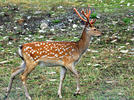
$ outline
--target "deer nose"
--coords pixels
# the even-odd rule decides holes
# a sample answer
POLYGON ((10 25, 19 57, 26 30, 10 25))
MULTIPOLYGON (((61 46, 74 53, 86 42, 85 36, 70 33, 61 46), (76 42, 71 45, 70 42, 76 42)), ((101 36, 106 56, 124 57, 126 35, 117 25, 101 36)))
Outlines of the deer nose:
POLYGON ((99 37, 101 37, 102 33, 101 31, 98 36, 99 37))

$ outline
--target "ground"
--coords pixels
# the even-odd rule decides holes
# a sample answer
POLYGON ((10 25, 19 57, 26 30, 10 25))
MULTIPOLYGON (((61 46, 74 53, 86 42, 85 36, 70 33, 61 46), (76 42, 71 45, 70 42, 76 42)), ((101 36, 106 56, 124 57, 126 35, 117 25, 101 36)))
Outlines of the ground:
MULTIPOLYGON (((62 92, 63 96, 63 100, 115 100, 134 100, 134 35, 134 4, 133 0, 103 0, 105 1, 97 0, 92 1, 86 0, 77 0, 73 1, 69 0, 53 2, 52 0, 45 1, 41 0, 41 3, 37 0, 29 2, 26 1, 22 3, 22 2, 11 0, 7 2, 1 0, 0 7, 0 100, 4 97, 11 73, 12 69, 20 65, 21 61, 17 53, 18 47, 22 44, 34 41, 44 41, 48 40, 59 41, 76 41, 80 38, 84 23, 80 20, 74 12, 72 7, 76 7, 79 11, 87 7, 88 3, 90 3, 90 7, 92 11, 91 18, 97 19, 95 26, 104 34, 100 37, 93 37, 92 41, 86 53, 82 58, 80 62, 76 67, 80 75, 81 94, 77 97, 73 96, 76 88, 76 83, 72 73, 68 71, 66 78, 63 84, 63 88, 62 92)), ((33 100, 53 100, 58 99, 57 94, 58 87, 59 83, 59 77, 60 67, 42 67, 38 66, 30 75, 27 80, 29 92, 33 100)), ((23 87, 18 75, 13 83, 13 87, 9 96, 8 100, 26 100, 23 87)))

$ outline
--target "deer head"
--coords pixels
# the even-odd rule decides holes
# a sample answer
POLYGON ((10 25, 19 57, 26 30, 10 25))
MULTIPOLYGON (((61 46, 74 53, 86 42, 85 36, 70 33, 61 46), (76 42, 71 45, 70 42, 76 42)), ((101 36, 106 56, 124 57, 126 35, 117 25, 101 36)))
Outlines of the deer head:
POLYGON ((100 36, 101 34, 101 32, 97 30, 94 26, 94 24, 96 20, 96 18, 94 21, 92 18, 90 22, 89 20, 91 12, 92 11, 89 9, 90 10, 86 9, 86 14, 82 9, 81 13, 86 17, 86 19, 82 18, 78 11, 77 11, 75 7, 74 10, 76 13, 80 18, 82 20, 85 22, 86 22, 85 25, 86 33, 93 36, 100 36))

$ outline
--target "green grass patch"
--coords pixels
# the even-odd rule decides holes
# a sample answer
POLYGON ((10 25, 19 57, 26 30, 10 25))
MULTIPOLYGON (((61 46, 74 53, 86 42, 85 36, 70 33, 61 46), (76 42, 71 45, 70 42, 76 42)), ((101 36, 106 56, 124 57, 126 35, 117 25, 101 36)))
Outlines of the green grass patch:
MULTIPOLYGON (((15 9, 16 5, 21 8, 13 15, 20 19, 24 17, 22 14, 18 14, 17 12, 25 12, 29 14, 28 16, 38 10, 48 11, 50 15, 54 15, 58 16, 61 14, 63 15, 70 11, 68 8, 72 9, 74 7, 82 8, 87 7, 88 3, 94 11, 94 7, 96 12, 97 13, 92 13, 91 16, 92 18, 96 18, 98 14, 102 15, 97 20, 96 26, 99 26, 103 33, 102 38, 93 38, 92 42, 87 52, 82 58, 80 62, 76 67, 80 75, 81 95, 77 96, 78 97, 72 96, 76 88, 76 82, 74 76, 68 71, 64 82, 62 91, 63 99, 68 100, 134 100, 134 63, 133 58, 134 60, 133 48, 134 50, 133 32, 132 28, 133 28, 134 17, 133 12, 133 0, 124 0, 124 2, 120 0, 59 0, 55 1, 51 0, 1 0, 1 11, 5 12, 9 12, 9 18, 15 18, 11 14, 12 10, 15 9), (64 8, 56 8, 62 5, 64 8), (9 10, 8 7, 13 9, 9 10)), ((15 68, 20 65, 21 61, 17 53, 18 46, 22 44, 34 41, 45 41, 50 39, 54 41, 78 41, 80 36, 81 29, 73 29, 69 25, 70 29, 66 28, 63 32, 59 29, 56 29, 53 31, 46 29, 44 33, 34 32, 30 29, 27 33, 22 34, 23 30, 16 30, 19 31, 15 33, 14 29, 10 32, 9 28, 7 27, 2 30, 0 27, 0 62, 7 61, 6 63, 0 63, 0 100, 3 100, 9 80, 11 74, 11 70, 15 68)), ((55 100, 59 99, 57 96, 57 92, 59 84, 60 78, 60 67, 44 67, 37 66, 33 72, 29 76, 27 81, 28 85, 29 92, 33 100, 55 100), (54 74, 50 74, 51 72, 55 72, 54 74)), ((15 79, 13 83, 13 87, 9 96, 9 100, 26 100, 25 96, 24 89, 18 75, 15 79)), ((52 21, 52 24, 57 24, 62 22, 62 20, 57 19, 52 21)), ((30 16, 36 18, 41 16, 40 14, 38 15, 34 14, 30 16)), ((16 19, 12 19, 12 24, 18 25, 15 23, 16 19)), ((72 24, 77 24, 73 20, 72 24)), ((10 26, 9 22, 4 22, 10 26)), ((4 17, 4 14, 1 14, 2 18, 4 17)), ((38 31, 40 28, 38 25, 38 31)), ((43 19, 45 15, 41 18, 43 19)), ((28 25, 32 26, 33 24, 28 25)))
POLYGON ((57 19, 52 21, 54 23, 60 23, 61 21, 57 19))

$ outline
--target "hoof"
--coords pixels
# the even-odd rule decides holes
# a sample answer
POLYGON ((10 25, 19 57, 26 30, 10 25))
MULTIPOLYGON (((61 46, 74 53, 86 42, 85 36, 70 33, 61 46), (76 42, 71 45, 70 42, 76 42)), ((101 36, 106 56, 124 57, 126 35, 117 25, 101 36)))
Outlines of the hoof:
POLYGON ((33 99, 29 96, 27 96, 27 98, 28 100, 32 100, 33 99))
POLYGON ((3 100, 7 100, 7 95, 6 95, 3 100))
POLYGON ((74 96, 80 95, 80 92, 76 92, 75 94, 74 92, 74 96))
POLYGON ((62 96, 60 95, 57 96, 60 98, 62 98, 62 96))
POLYGON ((6 94, 3 99, 3 100, 7 100, 8 96, 8 93, 6 93, 6 94))

